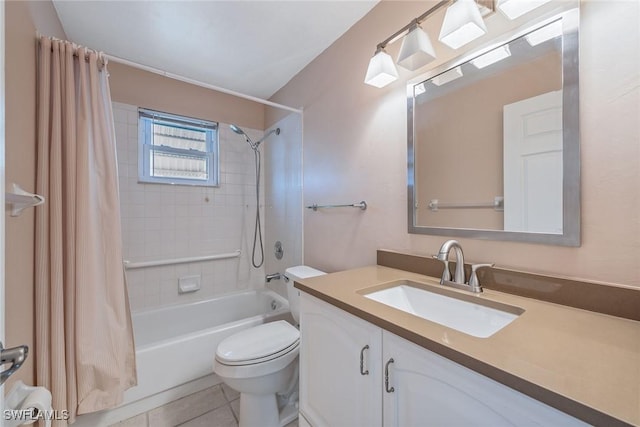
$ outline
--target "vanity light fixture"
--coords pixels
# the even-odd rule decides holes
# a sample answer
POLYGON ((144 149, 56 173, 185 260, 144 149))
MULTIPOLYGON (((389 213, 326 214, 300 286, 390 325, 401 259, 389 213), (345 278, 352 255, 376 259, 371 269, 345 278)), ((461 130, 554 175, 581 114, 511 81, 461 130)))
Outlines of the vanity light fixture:
POLYGON ((552 23, 545 26, 526 35, 525 34, 525 38, 532 47, 542 43, 553 38, 561 36, 563 32, 562 25, 562 21, 556 21, 552 23))
POLYGON ((497 8, 508 18, 512 20, 516 19, 521 16, 549 2, 551 0, 497 0, 497 8))
POLYGON ((511 53, 508 45, 503 45, 484 54, 470 61, 476 68, 481 69, 500 61, 511 56, 511 53))
POLYGON ((439 40, 451 47, 457 48, 482 35, 487 32, 482 16, 495 11, 494 0, 441 0, 430 9, 377 45, 376 51, 369 63, 365 79, 365 83, 381 88, 394 81, 398 78, 398 73, 392 59, 385 51, 386 46, 404 37, 398 58, 397 64, 410 71, 414 71, 433 61, 436 56, 434 48, 428 35, 420 26, 421 22, 444 6, 450 5, 446 12, 439 40))
POLYGON ((457 79, 463 76, 463 74, 460 65, 447 71, 439 75, 432 78, 431 81, 434 85, 441 86, 457 79))
POLYGON ((458 0, 447 8, 439 37, 439 40, 453 49, 457 49, 466 44, 487 33, 487 28, 480 13, 476 1, 472 0, 458 0))
MULTIPOLYGON (((398 79, 398 72, 391 57, 385 50, 387 45, 399 39, 404 37, 398 58, 397 63, 408 70, 414 71, 426 65, 436 58, 435 51, 427 33, 420 27, 420 23, 442 7, 448 5, 439 35, 438 40, 453 49, 457 49, 487 33, 487 28, 482 17, 494 11, 496 7, 506 16, 513 20, 549 2, 551 0, 441 0, 431 8, 379 44, 374 55, 370 60, 364 83, 381 88, 398 79)), ((533 46, 556 36, 562 33, 562 28, 557 34, 545 36, 545 27, 527 36, 527 41, 533 46)), ((495 52, 494 62, 482 62, 488 61, 489 57, 477 60, 474 65, 481 68, 509 56, 508 47, 505 52, 495 52)), ((553 31, 550 27, 548 31, 553 31)))
MULTIPOLYGON (((428 64, 436 58, 436 54, 428 34, 420 26, 421 22, 444 6, 451 4, 452 0, 442 0, 434 6, 397 31, 377 46, 375 55, 371 58, 364 82, 370 85, 381 88, 396 80, 398 76, 398 72, 390 56, 384 49, 390 44, 404 36, 398 57, 398 65, 410 71, 414 71, 428 64)), ((466 31, 459 33, 452 25, 471 25, 466 21, 465 16, 470 15, 475 19, 479 19, 479 25, 483 32, 479 35, 486 33, 487 29, 483 21, 478 8, 491 12, 495 10, 493 6, 493 0, 454 0, 454 4, 448 8, 446 16, 454 16, 447 21, 445 16, 445 22, 448 26, 445 35, 445 40, 442 40, 442 31, 440 35, 440 41, 451 46, 448 42, 454 43, 465 37, 466 31), (465 12, 466 8, 475 8, 475 12, 465 12), (463 12, 455 12, 458 8, 463 12), (463 6, 456 6, 459 2, 463 6), (449 12, 453 8, 454 12, 449 12)))
POLYGON ((398 78, 398 73, 393 60, 389 54, 384 49, 384 47, 379 46, 374 55, 370 60, 365 79, 365 83, 376 87, 381 88, 389 84, 398 78))
POLYGON ((365 79, 365 83, 381 88, 397 79, 398 75, 392 59, 384 50, 387 45, 408 34, 412 34, 411 39, 407 44, 403 43, 398 63, 402 66, 413 71, 423 65, 425 65, 432 60, 427 57, 431 56, 435 59, 435 53, 427 34, 418 26, 422 21, 439 9, 450 2, 452 0, 441 0, 440 2, 377 45, 375 56, 370 60, 365 79), (425 35, 428 43, 425 43, 425 35), (375 59, 380 55, 381 59, 375 59), (424 62, 421 66, 419 62, 424 62), (428 45, 432 46, 430 50, 428 45))

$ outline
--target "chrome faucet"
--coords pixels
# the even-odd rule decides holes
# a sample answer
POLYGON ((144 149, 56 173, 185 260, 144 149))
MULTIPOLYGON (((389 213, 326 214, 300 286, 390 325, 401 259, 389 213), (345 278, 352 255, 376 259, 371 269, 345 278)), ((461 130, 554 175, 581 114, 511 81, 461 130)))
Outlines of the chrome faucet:
POLYGON ((445 284, 446 281, 451 281, 451 276, 448 264, 448 257, 452 248, 455 251, 456 259, 456 265, 453 282, 459 284, 465 284, 464 257, 462 249, 458 241, 454 240, 448 240, 442 245, 436 258, 445 264, 445 268, 441 280, 441 284, 445 284))
POLYGON ((267 274, 265 277, 266 284, 267 283, 269 283, 273 280, 280 280, 281 278, 281 274, 279 273, 275 273, 273 274, 267 274))
POLYGON ((465 282, 464 259, 462 248, 458 241, 454 240, 447 240, 441 247, 438 254, 433 257, 444 263, 444 270, 440 282, 441 284, 476 293, 481 293, 482 289, 477 274, 477 270, 482 267, 493 267, 495 264, 473 264, 471 267, 471 274, 468 283, 465 282), (456 256, 456 266, 453 280, 451 280, 451 274, 449 268, 449 262, 448 258, 452 248, 456 256))

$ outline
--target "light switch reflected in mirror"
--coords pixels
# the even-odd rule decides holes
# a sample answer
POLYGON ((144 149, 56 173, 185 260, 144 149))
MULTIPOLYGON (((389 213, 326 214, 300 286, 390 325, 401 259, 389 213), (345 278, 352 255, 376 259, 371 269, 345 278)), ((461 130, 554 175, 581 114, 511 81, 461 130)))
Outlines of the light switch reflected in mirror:
POLYGON ((415 233, 520 241, 577 246, 580 240, 579 188, 578 91, 578 10, 572 9, 523 29, 519 29, 475 53, 470 54, 430 73, 425 79, 413 84, 408 101, 409 141, 409 231, 415 233))

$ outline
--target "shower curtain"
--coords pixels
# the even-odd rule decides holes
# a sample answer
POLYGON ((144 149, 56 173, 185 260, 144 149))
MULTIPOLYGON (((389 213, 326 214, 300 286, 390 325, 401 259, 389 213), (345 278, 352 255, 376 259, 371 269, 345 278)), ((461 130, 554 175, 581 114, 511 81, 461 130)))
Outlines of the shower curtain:
MULTIPOLYGON (((37 193, 45 196, 46 203, 36 209, 36 372, 38 384, 51 389, 54 409, 58 411, 67 410, 72 424, 76 415, 114 407, 122 401, 124 391, 136 384, 135 357, 132 328, 122 260, 121 230, 115 138, 106 60, 98 53, 68 42, 41 37, 39 41, 38 58, 37 133, 37 193)), ((56 421, 53 426, 66 426, 68 421, 56 421)))

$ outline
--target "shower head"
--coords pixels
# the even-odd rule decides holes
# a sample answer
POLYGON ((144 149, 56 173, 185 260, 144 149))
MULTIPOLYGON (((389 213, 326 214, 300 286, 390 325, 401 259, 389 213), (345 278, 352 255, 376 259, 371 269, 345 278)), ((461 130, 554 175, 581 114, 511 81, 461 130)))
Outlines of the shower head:
POLYGON ((257 149, 258 143, 254 143, 250 138, 241 128, 234 124, 230 125, 231 130, 237 134, 244 136, 246 141, 250 146, 253 150, 257 149))
POLYGON ((230 127, 232 131, 240 135, 244 136, 247 142, 251 147, 252 149, 256 150, 261 142, 262 142, 268 137, 273 134, 279 135, 281 131, 280 132, 280 128, 273 129, 266 134, 256 142, 254 143, 250 138, 241 128, 234 124, 231 124, 230 127))
POLYGON ((230 126, 231 130, 240 135, 242 135, 247 136, 245 132, 240 128, 236 125, 235 124, 231 124, 230 126))

